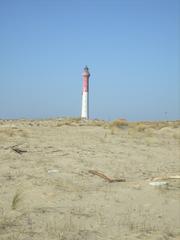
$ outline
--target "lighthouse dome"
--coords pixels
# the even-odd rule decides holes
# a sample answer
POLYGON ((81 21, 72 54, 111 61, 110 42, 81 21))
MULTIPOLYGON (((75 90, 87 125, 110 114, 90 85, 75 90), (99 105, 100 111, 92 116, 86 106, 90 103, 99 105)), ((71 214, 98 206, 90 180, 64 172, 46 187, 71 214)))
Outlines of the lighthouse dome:
POLYGON ((85 66, 84 70, 82 75, 85 76, 90 76, 89 70, 87 66, 85 66))

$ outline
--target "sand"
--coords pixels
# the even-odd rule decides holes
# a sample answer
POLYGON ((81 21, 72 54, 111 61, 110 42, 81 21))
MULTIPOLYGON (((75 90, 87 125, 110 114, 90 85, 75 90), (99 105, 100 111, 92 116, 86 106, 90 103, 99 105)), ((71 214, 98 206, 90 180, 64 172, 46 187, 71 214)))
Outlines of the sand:
POLYGON ((50 120, 5 120, 0 120, 0 240, 94 240, 98 239, 115 240, 134 240, 138 239, 157 240, 180 239, 180 179, 174 179, 164 180, 167 184, 160 186, 153 186, 149 184, 153 177, 180 175, 180 122, 131 123, 120 126, 111 125, 102 121, 95 121, 83 122, 79 120, 54 119, 50 120), (127 182, 116 182, 110 183, 104 179, 92 174, 89 170, 99 171, 114 179, 123 178, 127 182))

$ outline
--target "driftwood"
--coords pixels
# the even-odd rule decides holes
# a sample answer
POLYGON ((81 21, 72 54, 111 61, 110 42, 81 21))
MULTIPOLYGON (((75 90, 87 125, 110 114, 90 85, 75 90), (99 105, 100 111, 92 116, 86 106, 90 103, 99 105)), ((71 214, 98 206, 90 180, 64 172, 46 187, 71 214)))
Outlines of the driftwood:
POLYGON ((19 154, 26 153, 27 151, 26 150, 22 150, 16 147, 12 147, 12 150, 19 154))
POLYGON ((165 176, 152 178, 151 180, 155 181, 162 180, 176 179, 180 179, 180 175, 175 175, 173 176, 165 176))
POLYGON ((124 182, 127 180, 123 179, 113 179, 98 171, 94 170, 89 170, 89 174, 90 173, 94 175, 96 175, 104 179, 110 183, 115 182, 124 182))

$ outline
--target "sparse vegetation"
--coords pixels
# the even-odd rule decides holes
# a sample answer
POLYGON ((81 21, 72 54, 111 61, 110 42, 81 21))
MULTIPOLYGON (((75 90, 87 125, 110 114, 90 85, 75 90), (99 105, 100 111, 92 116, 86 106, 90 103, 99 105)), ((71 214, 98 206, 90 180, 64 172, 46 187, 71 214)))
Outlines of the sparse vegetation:
POLYGON ((63 119, 58 121, 57 123, 57 127, 66 126, 64 125, 71 126, 78 125, 80 123, 81 119, 82 118, 65 118, 63 119))
POLYGON ((99 120, 98 119, 94 120, 84 120, 80 118, 66 118, 68 119, 63 119, 58 121, 56 126, 58 127, 65 126, 65 125, 68 126, 103 126, 105 123, 105 121, 99 120))
POLYGON ((154 132, 162 129, 169 128, 173 129, 174 128, 178 128, 179 125, 180 127, 180 122, 178 121, 171 122, 167 122, 163 121, 165 122, 132 122, 128 123, 128 133, 132 135, 133 133, 135 134, 136 132, 143 133, 150 136, 150 135, 153 136, 154 132))
POLYGON ((110 128, 123 128, 128 127, 128 123, 126 119, 116 119, 118 120, 114 120, 114 121, 110 123, 110 128))
POLYGON ((4 240, 43 239, 49 240, 88 239, 143 239, 178 238, 178 212, 173 210, 178 208, 179 204, 178 194, 179 190, 179 180, 168 180, 168 188, 158 189, 149 185, 149 180, 155 177, 171 174, 178 175, 179 157, 179 129, 178 122, 129 122, 119 119, 111 122, 100 120, 64 119, 30 121, 30 126, 28 121, 4 122, 0 127, 0 204, 0 239, 4 240), (93 169, 97 169, 114 179, 125 178, 127 183, 109 183, 100 178, 87 173, 93 169), (27 151, 23 154, 18 154, 11 150, 14 146, 18 149, 27 151), (26 139, 21 136, 26 131, 30 137, 26 139), (13 132, 13 137, 8 133, 9 129, 13 132), (53 172, 49 173, 49 170, 58 170, 53 172), (65 127, 58 128, 58 124, 65 127))
POLYGON ((17 191, 14 196, 12 202, 11 206, 12 210, 15 210, 18 206, 18 205, 22 199, 22 193, 19 191, 17 191))

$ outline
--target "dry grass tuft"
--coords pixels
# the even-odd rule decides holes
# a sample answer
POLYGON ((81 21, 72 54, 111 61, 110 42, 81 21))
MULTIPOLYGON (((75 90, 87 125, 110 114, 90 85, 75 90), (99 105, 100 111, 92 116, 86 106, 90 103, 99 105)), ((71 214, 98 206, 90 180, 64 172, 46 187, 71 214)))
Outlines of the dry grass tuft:
MULTIPOLYGON (((152 130, 161 130, 163 128, 167 127, 171 127, 173 126, 173 122, 169 122, 163 121, 165 122, 137 122, 129 123, 129 127, 133 128, 138 132, 148 132, 148 131, 152 132, 152 130)), ((177 127, 177 124, 174 125, 177 127)))
POLYGON ((126 119, 116 119, 118 120, 114 120, 114 121, 110 123, 110 127, 113 128, 123 128, 128 127, 128 123, 126 119))
POLYGON ((18 205, 22 199, 22 193, 19 191, 17 191, 14 196, 12 201, 11 208, 13 210, 15 210, 18 206, 18 205))
POLYGON ((128 123, 126 119, 118 119, 111 122, 106 122, 104 121, 102 125, 100 126, 102 126, 106 129, 110 129, 111 136, 112 135, 114 135, 116 131, 116 130, 120 129, 124 129, 128 127, 128 123))
POLYGON ((144 132, 147 127, 147 125, 143 123, 140 123, 135 127, 138 132, 144 132))
POLYGON ((109 123, 104 124, 104 128, 107 128, 111 130, 111 135, 114 135, 117 129, 124 129, 128 127, 128 123, 126 119, 119 119, 115 120, 109 123))
POLYGON ((67 126, 104 126, 105 122, 106 121, 95 119, 97 120, 86 120, 79 118, 66 118, 68 119, 63 119, 58 121, 56 126, 58 127, 67 126))
POLYGON ((73 126, 77 125, 81 122, 81 118, 64 118, 66 119, 59 120, 56 126, 58 127, 65 126, 65 125, 68 126, 73 126))

